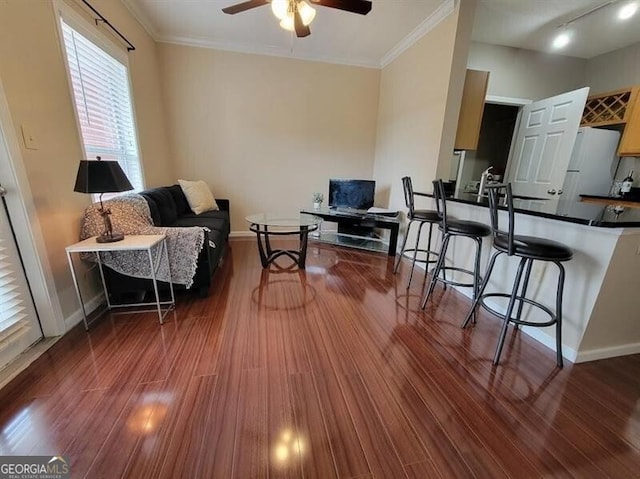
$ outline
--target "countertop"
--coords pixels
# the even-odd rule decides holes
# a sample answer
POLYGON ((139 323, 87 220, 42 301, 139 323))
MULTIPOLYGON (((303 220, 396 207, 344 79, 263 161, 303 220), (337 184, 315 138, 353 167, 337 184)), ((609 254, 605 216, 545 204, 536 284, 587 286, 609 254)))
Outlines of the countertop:
MULTIPOLYGON (((609 228, 640 227, 640 208, 633 208, 625 207, 617 215, 614 211, 614 206, 592 203, 559 199, 538 200, 524 199, 514 199, 514 210, 519 213, 548 218, 561 221, 599 227, 609 228)), ((477 194, 460 193, 447 197, 447 201, 469 204, 488 208, 488 201, 487 197, 478 198, 477 194)), ((500 209, 507 209, 501 205, 500 209)))

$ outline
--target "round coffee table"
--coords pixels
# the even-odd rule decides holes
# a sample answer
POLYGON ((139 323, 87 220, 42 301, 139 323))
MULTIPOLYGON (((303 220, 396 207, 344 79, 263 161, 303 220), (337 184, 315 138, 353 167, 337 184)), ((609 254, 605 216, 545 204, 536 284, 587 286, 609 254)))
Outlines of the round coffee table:
POLYGON ((308 237, 309 232, 317 230, 323 219, 312 215, 302 214, 296 217, 265 213, 259 213, 247 216, 246 219, 250 224, 250 230, 256 233, 257 237, 258 249, 263 268, 267 268, 276 259, 281 256, 288 256, 301 269, 305 268, 308 237), (274 235, 299 235, 299 250, 289 250, 275 249, 271 248, 270 237, 274 235))

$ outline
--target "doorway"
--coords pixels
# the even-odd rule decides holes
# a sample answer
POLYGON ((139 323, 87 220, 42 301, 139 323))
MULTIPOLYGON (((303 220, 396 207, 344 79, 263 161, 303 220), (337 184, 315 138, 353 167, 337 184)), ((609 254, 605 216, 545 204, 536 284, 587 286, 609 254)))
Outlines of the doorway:
MULTIPOLYGON (((5 367, 27 349, 44 337, 43 330, 35 306, 31 289, 29 285, 24 267, 23 257, 20 252, 17 242, 15 229, 10 216, 9 202, 19 201, 19 193, 11 188, 6 189, 1 186, 5 179, 0 177, 0 369, 5 367)), ((9 161, 9 153, 2 124, 0 122, 0 161, 4 162, 9 161)))
POLYGON ((464 163, 459 180, 461 187, 461 191, 468 193, 477 193, 481 175, 487 168, 492 167, 491 173, 500 179, 504 177, 509 156, 512 139, 521 106, 492 103, 486 102, 484 109, 483 118, 481 124, 477 151, 466 151, 464 163))

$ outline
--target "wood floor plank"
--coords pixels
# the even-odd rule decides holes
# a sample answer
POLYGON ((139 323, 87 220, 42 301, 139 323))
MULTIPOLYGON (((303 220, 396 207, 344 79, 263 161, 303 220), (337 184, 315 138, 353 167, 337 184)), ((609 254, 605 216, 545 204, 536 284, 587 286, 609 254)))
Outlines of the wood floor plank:
MULTIPOLYGON (((313 310, 308 313, 308 327, 303 330, 301 338, 308 353, 314 381, 319 399, 322 406, 331 445, 339 477, 355 477, 371 473, 370 469, 357 433, 338 379, 338 372, 334 369, 331 359, 331 353, 321 339, 319 324, 325 316, 321 310, 313 310)), ((355 372, 351 367, 348 371, 355 372)))
POLYGON ((275 479, 298 478, 302 476, 302 468, 299 445, 298 432, 296 428, 290 375, 291 371, 287 353, 292 342, 289 335, 285 335, 284 331, 291 322, 278 317, 271 318, 266 328, 267 348, 266 378, 268 395, 267 400, 267 421, 269 466, 268 477, 275 479))
POLYGON ((295 431, 290 439, 283 444, 287 447, 286 455, 299 455, 302 465, 303 477, 310 478, 327 479, 338 476, 332 450, 328 436, 323 414, 311 375, 303 373, 291 374, 292 396, 296 426, 295 431))
POLYGON ((370 399, 360 376, 355 374, 344 378, 342 386, 349 408, 354 419, 354 424, 371 470, 374 477, 388 477, 401 478, 406 476, 401 460, 384 424, 380 419, 370 399), (379 455, 378 451, 386 451, 379 455))
POLYGON ((267 385, 264 371, 259 369, 245 369, 242 373, 239 395, 240 402, 237 415, 236 438, 234 449, 233 477, 242 478, 267 478, 269 467, 269 452, 267 410, 267 385))
POLYGON ((176 420, 177 425, 172 434, 170 440, 171 441, 164 458, 157 457, 161 466, 155 469, 153 477, 160 479, 164 478, 168 479, 178 477, 198 477, 200 463, 202 458, 209 453, 209 445, 202 441, 205 436, 208 421, 211 411, 211 399, 215 391, 217 376, 195 376, 188 386, 185 399, 181 406, 181 410, 176 420))
POLYGON ((418 479, 433 478, 435 479, 443 477, 440 472, 430 460, 405 465, 405 469, 408 479, 418 479))
MULTIPOLYGON (((460 323, 469 307, 469 299, 451 288, 438 288, 426 309, 419 308, 426 277, 418 271, 409 289, 406 262, 394 276, 392 257, 311 242, 305 271, 261 267, 254 238, 233 240, 224 262, 217 271, 207 299, 179 291, 176 308, 161 327, 153 313, 100 316, 86 333, 80 324, 0 391, 0 454, 69 455, 73 477, 194 478, 260 477, 293 479, 315 477, 364 478, 523 478, 536 477, 577 478, 636 477, 640 468, 640 354, 556 368, 554 353, 525 334, 510 329, 500 366, 494 368, 491 363, 501 323, 486 312, 480 312, 477 324, 462 331, 460 323)), ((282 240, 277 245, 295 247, 292 241, 282 240)))

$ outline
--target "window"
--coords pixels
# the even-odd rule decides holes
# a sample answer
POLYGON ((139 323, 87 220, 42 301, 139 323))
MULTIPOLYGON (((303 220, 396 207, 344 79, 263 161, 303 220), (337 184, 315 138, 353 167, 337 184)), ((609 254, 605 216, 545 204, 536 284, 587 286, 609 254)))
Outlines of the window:
POLYGON ((136 191, 144 189, 143 176, 139 158, 130 92, 127 66, 109 54, 61 20, 64 43, 77 114, 86 156, 88 160, 93 160, 98 156, 105 160, 117 160, 136 191))

